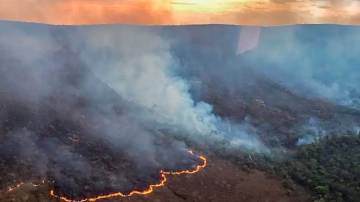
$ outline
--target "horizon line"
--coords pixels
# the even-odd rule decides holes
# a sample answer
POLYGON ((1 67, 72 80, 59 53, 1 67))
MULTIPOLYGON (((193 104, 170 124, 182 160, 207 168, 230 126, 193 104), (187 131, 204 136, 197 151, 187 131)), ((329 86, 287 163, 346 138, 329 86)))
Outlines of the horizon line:
POLYGON ((92 24, 88 23, 82 24, 62 24, 48 23, 32 21, 9 20, 5 19, 0 19, 0 23, 4 22, 7 23, 18 23, 40 25, 59 27, 81 27, 104 26, 123 26, 146 27, 174 27, 197 26, 223 26, 246 27, 259 27, 263 28, 272 27, 277 27, 300 26, 317 26, 317 25, 321 26, 325 25, 340 26, 351 26, 355 27, 360 26, 360 24, 354 24, 348 23, 350 24, 342 23, 289 23, 269 25, 255 24, 243 24, 221 23, 199 23, 177 24, 165 24, 167 23, 162 24, 138 23, 96 23, 92 24))

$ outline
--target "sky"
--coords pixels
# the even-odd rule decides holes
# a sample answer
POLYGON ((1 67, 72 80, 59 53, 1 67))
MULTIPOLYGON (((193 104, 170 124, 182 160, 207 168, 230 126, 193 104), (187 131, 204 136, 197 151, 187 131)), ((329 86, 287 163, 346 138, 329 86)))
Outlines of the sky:
POLYGON ((226 24, 259 25, 308 24, 330 23, 339 24, 360 24, 360 0, 0 0, 0 19, 5 20, 36 22, 51 24, 64 24, 68 25, 91 24, 112 24, 116 23, 131 24, 162 25, 203 24, 226 24))

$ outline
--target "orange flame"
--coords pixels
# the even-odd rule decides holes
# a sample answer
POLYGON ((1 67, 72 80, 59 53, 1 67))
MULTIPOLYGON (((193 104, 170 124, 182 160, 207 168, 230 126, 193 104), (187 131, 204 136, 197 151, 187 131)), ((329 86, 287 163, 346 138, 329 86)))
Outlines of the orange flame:
POLYGON ((12 187, 9 187, 7 190, 7 192, 11 192, 19 188, 25 184, 26 183, 21 182, 16 185, 12 187))
MULTIPOLYGON (((201 164, 197 165, 194 169, 190 170, 176 171, 165 171, 161 170, 160 173, 161 179, 159 183, 150 185, 149 186, 148 188, 142 191, 137 190, 131 191, 131 192, 127 194, 120 192, 113 193, 104 195, 101 195, 93 197, 80 200, 72 200, 72 199, 57 195, 54 190, 50 190, 50 196, 51 196, 66 202, 92 202, 100 200, 108 199, 118 197, 130 197, 136 195, 146 195, 150 194, 157 188, 164 187, 167 181, 167 176, 173 175, 194 174, 200 171, 206 167, 207 165, 207 158, 201 155, 198 155, 198 157, 202 162, 201 164)), ((192 155, 194 155, 195 154, 191 151, 188 152, 192 155)))
POLYGON ((9 188, 5 191, 10 192, 16 191, 15 190, 20 188, 27 184, 29 184, 34 187, 38 187, 42 185, 43 184, 45 184, 45 180, 42 180, 41 183, 38 184, 33 182, 29 183, 21 182, 11 187, 7 187, 9 188))

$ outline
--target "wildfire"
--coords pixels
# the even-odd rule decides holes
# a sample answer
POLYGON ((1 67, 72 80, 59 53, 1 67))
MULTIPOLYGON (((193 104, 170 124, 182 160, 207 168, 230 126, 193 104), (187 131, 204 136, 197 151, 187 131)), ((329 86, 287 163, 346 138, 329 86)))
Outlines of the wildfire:
POLYGON ((15 190, 20 188, 26 185, 27 184, 28 184, 34 187, 38 187, 43 184, 45 184, 45 180, 42 180, 41 183, 32 183, 34 182, 30 183, 27 183, 21 182, 11 187, 10 187, 5 191, 10 192, 16 191, 15 190))
MULTIPOLYGON (((166 184, 167 180, 167 176, 175 175, 194 174, 200 171, 206 167, 207 165, 207 159, 206 157, 201 155, 197 155, 197 157, 203 162, 194 168, 190 170, 174 171, 167 171, 161 170, 160 173, 160 180, 161 181, 156 184, 152 184, 148 186, 148 188, 142 191, 140 190, 134 190, 127 194, 120 192, 113 193, 104 195, 95 196, 90 198, 86 198, 81 200, 75 200, 61 196, 56 194, 54 190, 50 191, 49 195, 53 197, 61 200, 65 202, 94 202, 100 200, 108 199, 118 197, 130 197, 136 195, 147 195, 152 193, 155 189, 163 187, 166 184)), ((7 189, 7 192, 11 192, 25 185, 26 183, 22 182, 21 182, 16 185, 7 189)), ((34 187, 37 187, 41 185, 41 184, 45 184, 45 180, 42 180, 40 184, 32 183, 28 183, 29 184, 34 187)), ((195 155, 192 151, 188 151, 191 155, 195 155)))
POLYGON ((12 187, 9 187, 7 191, 7 192, 11 192, 19 188, 25 184, 26 183, 21 182, 16 185, 12 187))
MULTIPOLYGON (((172 171, 165 171, 161 170, 160 173, 160 180, 161 181, 156 184, 149 185, 149 187, 143 191, 135 190, 127 194, 120 192, 113 193, 104 195, 101 195, 93 197, 80 200, 75 200, 61 196, 57 195, 54 190, 50 190, 50 196, 54 197, 66 202, 92 202, 100 200, 113 198, 118 197, 130 197, 136 195, 146 195, 150 194, 157 188, 164 187, 167 181, 167 176, 173 175, 194 174, 200 171, 206 167, 207 165, 207 160, 205 156, 200 155, 196 156, 202 161, 202 163, 198 165, 193 169, 192 170, 172 171)), ((192 151, 188 151, 191 155, 195 155, 192 151)))

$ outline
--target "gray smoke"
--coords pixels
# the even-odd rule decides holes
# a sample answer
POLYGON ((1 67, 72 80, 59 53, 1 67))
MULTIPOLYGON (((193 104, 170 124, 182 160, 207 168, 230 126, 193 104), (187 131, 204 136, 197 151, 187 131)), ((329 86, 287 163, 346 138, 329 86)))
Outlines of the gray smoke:
POLYGON ((200 100, 193 99, 190 82, 177 72, 181 66, 172 52, 172 41, 158 33, 155 29, 126 26, 84 27, 57 27, 26 24, 1 23, 0 44, 0 63, 1 79, 0 92, 4 95, 1 101, 4 108, 0 114, 0 122, 3 127, 3 143, 0 150, 10 156, 9 148, 18 148, 17 154, 20 159, 28 159, 27 165, 37 170, 33 177, 48 175, 58 181, 57 185, 65 189, 80 190, 88 189, 83 183, 90 179, 102 179, 97 191, 101 192, 101 185, 112 184, 113 190, 129 189, 135 174, 151 176, 161 168, 176 168, 196 163, 186 153, 187 147, 181 138, 204 144, 226 141, 231 142, 232 146, 259 152, 269 152, 257 137, 256 131, 241 123, 227 121, 214 113, 211 105, 200 100), (130 168, 134 173, 119 171, 130 168), (101 156, 97 158, 94 153, 101 156))
POLYGON ((319 120, 313 117, 312 117, 300 128, 299 132, 301 137, 298 139, 297 144, 298 145, 302 145, 311 144, 321 140, 321 138, 325 137, 327 133, 327 131, 321 127, 320 122, 319 120))
POLYGON ((329 25, 321 26, 294 26, 274 28, 263 28, 256 48, 247 56, 245 56, 248 65, 263 73, 286 86, 293 91, 309 97, 316 97, 325 98, 331 101, 345 106, 358 107, 360 91, 358 91, 360 70, 359 68, 360 62, 358 55, 360 48, 360 41, 358 36, 360 33, 360 29, 356 27, 341 27, 329 25))
MULTIPOLYGON (((167 129, 176 133, 181 133, 188 134, 197 140, 200 136, 217 139, 236 137, 244 148, 264 151, 265 147, 257 139, 255 134, 250 135, 239 128, 230 132, 234 135, 228 135, 229 131, 223 130, 224 126, 229 123, 224 121, 213 113, 211 105, 201 101, 194 101, 190 92, 190 85, 187 80, 176 74, 179 65, 174 57, 171 53, 171 41, 163 37, 154 30, 144 30, 134 27, 123 27, 110 29, 106 28, 102 29, 89 29, 85 31, 79 31, 78 35, 84 38, 84 43, 85 51, 82 51, 81 56, 82 60, 87 64, 98 77, 116 91, 119 95, 138 108, 133 114, 141 119, 167 129)), ((236 128, 236 124, 231 123, 236 128)))
POLYGON ((211 106, 202 102, 195 103, 192 99, 189 93, 189 86, 186 80, 174 74, 174 69, 176 65, 175 61, 170 53, 168 42, 152 31, 135 29, 130 27, 121 29, 97 29, 81 32, 80 36, 85 37, 85 51, 81 52, 81 57, 98 77, 125 99, 140 108, 139 118, 144 118, 162 125, 166 125, 170 128, 179 129, 187 133, 202 135, 210 135, 216 128, 215 126, 217 117, 213 115, 211 106))

